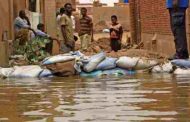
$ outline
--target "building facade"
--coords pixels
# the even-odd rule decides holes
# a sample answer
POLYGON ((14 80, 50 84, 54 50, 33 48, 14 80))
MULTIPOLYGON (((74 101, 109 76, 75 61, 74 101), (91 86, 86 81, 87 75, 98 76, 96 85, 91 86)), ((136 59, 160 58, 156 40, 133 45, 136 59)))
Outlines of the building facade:
MULTIPOLYGON (((166 54, 171 55, 175 53, 175 49, 174 40, 170 27, 169 13, 166 7, 166 1, 164 0, 129 0, 130 5, 131 21, 131 31, 134 39, 138 42, 138 41, 142 41, 144 44, 144 48, 147 49, 152 50, 153 47, 150 46, 154 45, 151 43, 155 43, 154 51, 155 51, 166 54), (154 42, 151 41, 154 36, 154 42)), ((187 22, 187 30, 188 44, 189 44, 189 36, 190 36, 189 31, 190 28, 189 23, 190 22, 189 17, 189 8, 187 11, 186 24, 187 22)), ((187 46, 190 50, 190 45, 187 46)))

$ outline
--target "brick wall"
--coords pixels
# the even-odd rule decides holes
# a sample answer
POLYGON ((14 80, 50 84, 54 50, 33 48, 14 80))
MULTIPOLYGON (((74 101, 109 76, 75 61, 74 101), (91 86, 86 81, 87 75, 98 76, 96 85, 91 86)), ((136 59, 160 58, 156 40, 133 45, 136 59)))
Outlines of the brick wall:
POLYGON ((167 34, 171 34, 170 26, 169 21, 169 14, 167 9, 166 8, 165 4, 165 0, 140 0, 140 9, 141 27, 141 31, 144 33, 152 33, 167 34))
MULTIPOLYGON (((138 40, 138 36, 140 39, 144 44, 144 48, 150 50, 155 51, 166 54, 171 55, 175 53, 174 39, 170 28, 170 24, 169 13, 167 9, 166 10, 166 5, 165 0, 129 0, 130 5, 131 31, 132 39, 134 39, 134 41, 138 40), (152 45, 152 39, 155 35, 153 34, 156 34, 156 50, 151 47, 152 45)), ((190 38, 189 29, 190 28, 189 21, 189 16, 190 18, 189 12, 190 10, 188 10, 187 15, 187 28, 188 46, 190 50, 189 36, 190 38)))

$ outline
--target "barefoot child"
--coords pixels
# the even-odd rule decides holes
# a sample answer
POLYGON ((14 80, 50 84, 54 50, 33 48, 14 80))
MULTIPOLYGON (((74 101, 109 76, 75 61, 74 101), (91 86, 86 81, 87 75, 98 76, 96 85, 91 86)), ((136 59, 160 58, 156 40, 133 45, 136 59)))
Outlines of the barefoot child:
POLYGON ((112 50, 116 52, 121 49, 121 43, 123 32, 123 30, 121 24, 119 24, 117 20, 117 16, 116 15, 112 15, 111 17, 111 21, 112 23, 110 25, 110 45, 112 50))

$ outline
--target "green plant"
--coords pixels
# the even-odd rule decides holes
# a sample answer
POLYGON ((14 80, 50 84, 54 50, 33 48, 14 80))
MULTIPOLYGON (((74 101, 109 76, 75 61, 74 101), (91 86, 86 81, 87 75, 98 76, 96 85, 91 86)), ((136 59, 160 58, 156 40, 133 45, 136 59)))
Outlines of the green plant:
MULTIPOLYGON (((35 64, 41 61, 48 56, 49 56, 51 55, 47 52, 46 52, 45 48, 46 50, 46 44, 51 42, 50 41, 48 38, 40 37, 36 36, 38 37, 36 37, 31 40, 25 43, 27 44, 23 45, 19 45, 19 43, 17 42, 14 44, 15 48, 15 54, 24 55, 30 64, 35 64)), ((17 41, 19 41, 18 39, 17 41)))

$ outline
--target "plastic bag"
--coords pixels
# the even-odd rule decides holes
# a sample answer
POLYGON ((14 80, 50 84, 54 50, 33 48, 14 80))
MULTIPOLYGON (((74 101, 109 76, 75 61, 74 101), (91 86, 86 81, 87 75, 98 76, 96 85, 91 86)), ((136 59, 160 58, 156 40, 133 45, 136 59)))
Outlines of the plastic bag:
POLYGON ((116 63, 119 68, 129 69, 133 69, 136 65, 139 59, 139 58, 134 57, 136 58, 126 57, 120 57, 116 63))
POLYGON ((103 75, 106 76, 104 75, 109 76, 121 76, 128 75, 135 74, 135 71, 132 71, 119 68, 114 68, 116 69, 107 70, 103 71, 102 75, 103 75))
POLYGON ((89 62, 86 64, 85 64, 83 68, 85 72, 93 72, 91 71, 95 70, 99 63, 103 61, 106 57, 105 53, 102 52, 98 54, 91 57, 90 58, 89 62))
POLYGON ((96 68, 98 70, 106 70, 116 68, 116 64, 117 58, 112 58, 108 57, 99 64, 98 65, 96 68))
POLYGON ((100 77, 102 75, 102 71, 98 70, 96 71, 94 71, 90 73, 82 72, 80 74, 81 77, 100 77))

